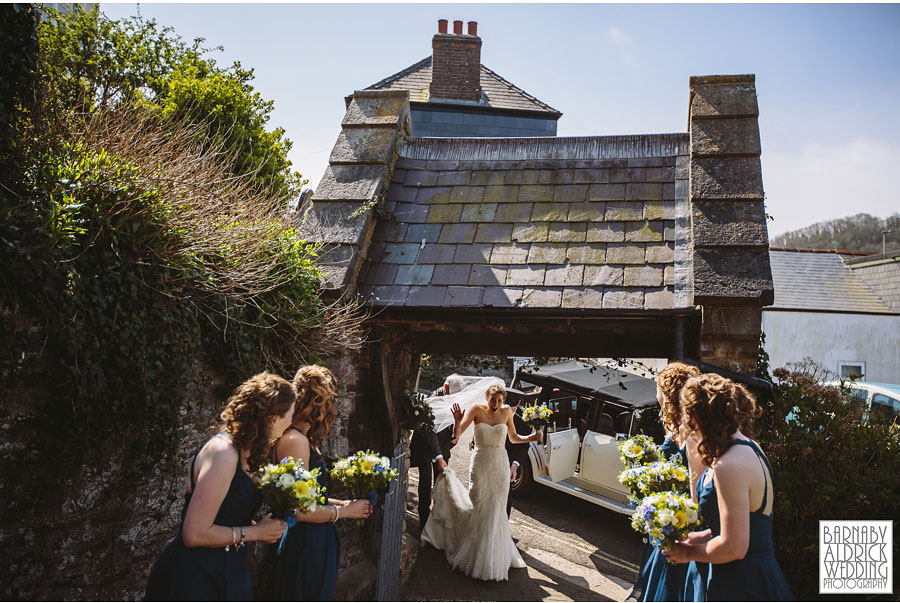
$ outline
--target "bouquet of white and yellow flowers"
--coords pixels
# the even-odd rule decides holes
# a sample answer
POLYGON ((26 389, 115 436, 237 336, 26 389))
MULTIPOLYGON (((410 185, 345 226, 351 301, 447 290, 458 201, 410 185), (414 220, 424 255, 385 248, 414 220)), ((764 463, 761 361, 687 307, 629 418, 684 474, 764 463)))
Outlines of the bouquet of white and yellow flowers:
POLYGON ((669 461, 657 461, 644 465, 630 467, 621 472, 618 477, 619 482, 630 490, 632 502, 638 504, 646 496, 657 493, 670 491, 680 493, 689 492, 689 472, 683 465, 678 455, 673 455, 669 461))
POLYGON ((665 460, 664 455, 660 449, 649 436, 643 435, 637 435, 624 441, 619 444, 620 457, 623 463, 627 467, 632 467, 665 460))
MULTIPOLYGON (((391 463, 389 457, 379 456, 370 450, 357 452, 353 455, 336 461, 330 473, 332 477, 349 487, 355 498, 368 498, 374 507, 377 502, 377 493, 387 489, 392 479, 398 476, 398 470, 391 467, 391 463)), ((357 524, 362 525, 364 520, 358 519, 357 524)))
POLYGON ((552 415, 552 411, 546 404, 536 405, 526 406, 523 408, 522 417, 524 421, 537 431, 541 429, 548 424, 549 420, 552 415))
POLYGON ((302 513, 314 512, 317 504, 324 504, 325 500, 324 494, 325 490, 318 482, 319 469, 307 470, 301 461, 287 456, 277 464, 270 463, 259 469, 256 478, 257 487, 262 490, 264 499, 271 509, 273 517, 283 518, 290 527, 296 523, 295 509, 302 513))
POLYGON ((644 534, 662 549, 670 549, 675 545, 676 541, 684 539, 690 532, 699 528, 701 522, 697 503, 693 502, 689 495, 677 494, 673 492, 656 493, 645 497, 632 516, 632 526, 635 530, 644 534))

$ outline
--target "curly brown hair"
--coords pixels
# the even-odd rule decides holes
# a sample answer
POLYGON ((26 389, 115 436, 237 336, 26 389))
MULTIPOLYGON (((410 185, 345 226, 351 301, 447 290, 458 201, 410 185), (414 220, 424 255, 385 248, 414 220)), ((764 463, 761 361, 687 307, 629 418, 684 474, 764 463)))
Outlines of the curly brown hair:
POLYGON ((296 393, 292 384, 282 377, 269 373, 260 373, 247 380, 235 389, 220 416, 220 428, 231 436, 236 449, 249 451, 247 462, 250 472, 254 471, 264 464, 267 460, 271 444, 281 435, 272 433, 275 420, 286 414, 297 399, 296 393))
POLYGON ((337 395, 337 381, 333 374, 328 368, 318 365, 308 365, 300 368, 294 378, 293 383, 297 393, 297 404, 293 418, 293 422, 302 421, 307 422, 310 426, 306 435, 312 447, 318 449, 321 442, 329 436, 331 426, 335 421, 334 402, 337 395))
POLYGON ((751 438, 753 421, 762 413, 754 398, 745 387, 717 374, 703 374, 687 380, 680 393, 682 423, 699 438, 698 451, 705 464, 709 466, 724 453, 733 434, 739 429, 747 436, 751 438))
POLYGON ((679 394, 685 383, 689 378, 698 376, 701 372, 697 367, 678 362, 672 362, 662 369, 656 377, 656 382, 665 399, 662 405, 662 419, 667 432, 677 433, 681 423, 681 415, 679 394))

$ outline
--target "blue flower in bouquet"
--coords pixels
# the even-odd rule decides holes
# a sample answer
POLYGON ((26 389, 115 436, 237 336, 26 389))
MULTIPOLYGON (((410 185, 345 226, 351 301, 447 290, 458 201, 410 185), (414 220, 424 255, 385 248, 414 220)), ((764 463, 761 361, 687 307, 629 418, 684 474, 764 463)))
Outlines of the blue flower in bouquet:
POLYGON ((619 482, 629 489, 632 500, 636 502, 653 493, 668 491, 683 492, 689 492, 689 471, 683 466, 680 456, 673 455, 669 461, 657 460, 648 464, 629 467, 620 473, 618 477, 619 482))
MULTIPOLYGON (((387 489, 392 479, 398 476, 398 470, 391 467, 390 459, 367 450, 358 452, 353 455, 336 461, 330 473, 333 478, 341 482, 351 490, 355 498, 368 498, 374 507, 377 501, 377 493, 387 489)), ((357 524, 362 524, 364 520, 357 520, 357 524)))
POLYGON ((690 532, 699 528, 701 521, 697 505, 688 495, 671 492, 652 494, 644 498, 641 505, 632 516, 632 527, 659 544, 663 548, 672 548, 677 541, 683 539, 690 532))
POLYGON ((258 471, 254 480, 258 488, 262 490, 264 500, 271 508, 273 517, 283 518, 291 527, 296 523, 296 512, 307 513, 314 511, 317 505, 325 502, 324 489, 318 482, 319 469, 307 470, 301 461, 290 457, 286 457, 277 464, 267 464, 258 471))
POLYGON ((619 444, 620 457, 623 463, 627 467, 632 467, 651 463, 655 461, 659 461, 664 460, 664 456, 660 449, 649 436, 643 435, 638 435, 624 441, 619 444))

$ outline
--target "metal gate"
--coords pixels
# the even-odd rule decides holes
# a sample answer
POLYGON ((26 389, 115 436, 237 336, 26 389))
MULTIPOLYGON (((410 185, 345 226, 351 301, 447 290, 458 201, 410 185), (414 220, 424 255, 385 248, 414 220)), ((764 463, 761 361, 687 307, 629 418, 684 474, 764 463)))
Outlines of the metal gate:
POLYGON ((407 448, 407 439, 404 434, 394 451, 390 466, 398 470, 399 476, 391 482, 385 501, 376 595, 376 601, 398 601, 400 559, 401 555, 403 526, 406 506, 407 476, 406 468, 407 448))

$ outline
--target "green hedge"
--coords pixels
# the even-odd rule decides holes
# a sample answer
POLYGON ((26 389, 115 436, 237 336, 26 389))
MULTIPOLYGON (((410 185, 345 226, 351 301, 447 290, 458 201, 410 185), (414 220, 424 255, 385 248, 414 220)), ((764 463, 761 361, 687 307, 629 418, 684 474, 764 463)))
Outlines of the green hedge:
MULTIPOLYGON (((765 413, 758 425, 759 439, 772 465, 775 494, 773 535, 777 558, 798 600, 823 599, 818 594, 818 521, 825 519, 854 520, 900 518, 900 432, 897 427, 886 423, 879 414, 864 420, 863 407, 849 395, 849 388, 823 385, 832 378, 810 360, 773 370, 775 385, 772 396, 760 396, 765 413)), ((767 357, 762 357, 761 376, 768 376, 767 357)))

